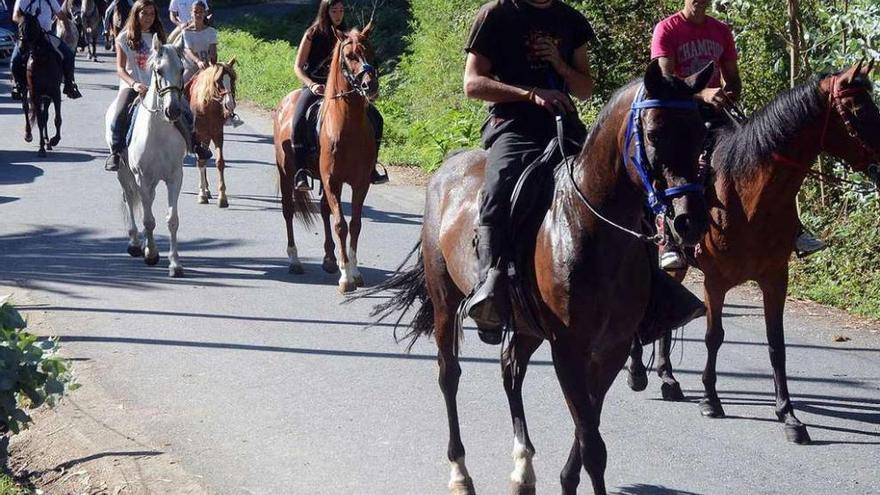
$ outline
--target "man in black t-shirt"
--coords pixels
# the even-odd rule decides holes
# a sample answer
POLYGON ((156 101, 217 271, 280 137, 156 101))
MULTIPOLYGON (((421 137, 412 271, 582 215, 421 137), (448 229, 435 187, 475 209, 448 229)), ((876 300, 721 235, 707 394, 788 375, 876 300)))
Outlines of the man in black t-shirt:
POLYGON ((482 142, 488 153, 477 237, 480 282, 467 303, 466 312, 477 324, 482 339, 489 343, 501 343, 501 331, 509 313, 506 275, 501 259, 506 241, 510 194, 517 180, 528 164, 538 157, 556 134, 554 114, 563 115, 566 135, 580 141, 585 138, 586 129, 579 120, 571 96, 584 100, 592 94, 593 86, 586 44, 596 37, 587 19, 573 8, 558 0, 494 0, 482 6, 472 27, 466 46, 467 57, 463 87, 467 96, 490 103, 490 116, 482 130, 482 142))

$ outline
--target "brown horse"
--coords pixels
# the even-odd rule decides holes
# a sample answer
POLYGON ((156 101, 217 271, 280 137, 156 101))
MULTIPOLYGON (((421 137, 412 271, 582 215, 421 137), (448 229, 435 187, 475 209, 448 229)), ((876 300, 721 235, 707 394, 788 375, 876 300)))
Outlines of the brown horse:
POLYGON ((30 53, 26 66, 26 94, 22 94, 22 107, 25 118, 25 142, 31 142, 33 138, 31 125, 36 122, 40 139, 38 156, 46 157, 46 150, 50 150, 60 142, 62 121, 61 108, 61 83, 63 76, 62 63, 58 54, 45 35, 36 17, 28 13, 24 13, 24 20, 20 27, 21 49, 30 53), (49 105, 54 106, 54 115, 55 135, 49 138, 49 105))
MULTIPOLYGON (((196 74, 187 88, 190 107, 195 118, 196 136, 199 142, 206 146, 213 142, 217 153, 215 162, 219 178, 218 195, 218 206, 223 209, 228 207, 225 178, 225 162, 223 149, 224 139, 224 122, 233 115, 236 107, 236 92, 237 74, 234 67, 236 61, 234 57, 227 63, 219 63, 213 64, 196 74)), ((207 160, 197 160, 200 176, 198 199, 199 204, 207 204, 211 197, 206 168, 207 160)))
MULTIPOLYGON (((876 165, 880 160, 880 112, 871 97, 871 84, 868 78, 873 62, 863 69, 862 63, 841 74, 815 76, 805 83, 781 94, 745 124, 729 129, 721 135, 711 161, 715 173, 714 188, 706 189, 711 219, 709 230, 696 251, 696 265, 704 274, 705 301, 707 306, 707 330, 705 338, 708 356, 702 379, 706 391, 700 403, 701 415, 715 418, 725 416, 716 388, 716 359, 723 340, 722 310, 726 292, 747 281, 757 281, 763 295, 766 329, 776 394, 776 415, 784 424, 785 438, 794 443, 808 443, 810 438, 806 428, 795 416, 787 385, 783 316, 788 284, 788 265, 799 226, 796 207, 796 196, 818 155, 826 152, 846 162, 856 171, 867 172, 880 188, 876 165)), ((662 380, 661 390, 665 399, 683 400, 680 386, 673 376, 669 358, 671 335, 667 334, 660 346, 657 371, 662 380)), ((631 354, 632 362, 628 368, 630 387, 642 391, 647 383, 646 370, 641 361, 642 346, 634 342, 631 354)), ((680 271, 678 277, 683 278, 686 271, 680 271)))
MULTIPOLYGON (((364 201, 370 185, 370 178, 378 153, 373 128, 367 117, 368 104, 378 95, 378 76, 372 64, 374 53, 368 40, 374 24, 371 20, 362 31, 356 29, 344 34, 337 32, 338 40, 333 53, 328 80, 322 104, 318 162, 306 164, 308 168, 319 173, 324 194, 320 205, 325 233, 323 268, 328 273, 341 272, 338 288, 343 293, 351 291, 365 283, 357 268, 357 249, 364 201), (346 223, 341 206, 342 185, 348 183, 351 187, 352 193, 350 225, 346 223), (333 232, 340 246, 341 267, 337 261, 333 232), (351 245, 346 242, 350 229, 351 245), (333 218, 332 232, 330 221, 331 213, 333 218)), ((294 213, 308 219, 310 205, 309 194, 294 191, 294 177, 297 170, 290 141, 292 114, 301 90, 296 90, 287 95, 279 104, 273 119, 275 151, 283 213, 287 230, 289 269, 290 273, 303 273, 293 234, 292 221, 294 213)))
MULTIPOLYGON (((503 358, 504 382, 514 426, 514 450, 513 493, 535 493, 535 478, 532 460, 535 451, 528 434, 520 389, 530 357, 543 341, 539 335, 549 335, 555 369, 575 425, 574 445, 562 474, 562 493, 576 494, 581 465, 585 467, 596 494, 606 494, 604 476, 606 449, 598 428, 604 396, 625 361, 631 340, 646 312, 653 282, 645 241, 636 233, 643 221, 646 189, 652 188, 681 228, 677 235, 688 246, 698 241, 707 227, 706 207, 701 189, 688 188, 697 178, 697 160, 705 130, 692 96, 706 85, 715 68, 711 65, 688 80, 665 78, 656 62, 651 63, 641 84, 632 83, 617 92, 603 109, 579 156, 555 174, 555 182, 533 230, 517 235, 516 243, 534 319, 526 317, 522 305, 515 305, 516 332, 503 358), (630 147, 630 136, 636 136, 637 145, 630 147)), ((369 292, 389 288, 401 291, 375 311, 382 319, 399 310, 407 310, 419 298, 423 302, 411 325, 411 339, 433 334, 439 349, 440 386, 445 400, 450 431, 448 456, 451 466, 450 492, 454 494, 473 494, 473 483, 465 465, 465 453, 460 434, 456 398, 460 373, 457 347, 462 334, 456 310, 477 282, 476 258, 472 244, 487 152, 475 149, 449 157, 429 182, 417 265, 369 292)))

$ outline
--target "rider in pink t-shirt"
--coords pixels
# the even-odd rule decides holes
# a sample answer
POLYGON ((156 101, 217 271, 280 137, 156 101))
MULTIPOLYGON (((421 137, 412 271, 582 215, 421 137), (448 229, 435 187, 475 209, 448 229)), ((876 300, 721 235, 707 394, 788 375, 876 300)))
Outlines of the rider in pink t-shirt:
MULTIPOLYGON (((664 19, 655 26, 651 44, 651 58, 658 60, 664 74, 686 77, 697 72, 710 62, 716 62, 716 72, 706 89, 698 96, 712 109, 703 113, 711 133, 706 144, 706 151, 701 159, 705 165, 714 145, 715 131, 727 122, 722 112, 739 99, 742 87, 737 62, 738 57, 731 29, 728 25, 706 14, 713 0, 686 0, 683 10, 664 19)), ((661 268, 671 271, 687 267, 684 257, 672 245, 661 246, 660 261, 661 268)), ((824 248, 825 244, 802 228, 796 241, 796 251, 799 256, 805 256, 824 248)))

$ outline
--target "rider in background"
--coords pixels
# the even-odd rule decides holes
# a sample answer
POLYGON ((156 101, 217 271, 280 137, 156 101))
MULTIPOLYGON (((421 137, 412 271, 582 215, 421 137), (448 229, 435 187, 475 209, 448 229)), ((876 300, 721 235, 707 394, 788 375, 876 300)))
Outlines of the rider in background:
MULTIPOLYGON (((294 152, 295 166, 297 170, 295 177, 295 189, 306 191, 310 189, 306 164, 308 157, 307 140, 308 132, 315 132, 309 129, 306 114, 309 107, 323 97, 333 55, 337 40, 336 31, 345 32, 347 28, 344 23, 345 6, 342 0, 321 0, 317 16, 312 24, 305 32, 298 48, 294 69, 296 75, 304 84, 294 110, 291 141, 294 152)), ((378 151, 383 129, 383 119, 374 105, 369 105, 367 115, 374 127, 378 151)), ((374 168, 371 178, 373 184, 388 182, 387 175, 379 174, 374 168)))
MULTIPOLYGON (((737 62, 738 56, 732 32, 728 25, 706 14, 713 0, 685 0, 683 9, 661 21, 655 26, 651 46, 651 59, 657 59, 664 74, 685 78, 697 72, 710 62, 715 62, 717 68, 712 80, 698 97, 703 103, 701 110, 709 132, 700 161, 702 166, 708 166, 718 130, 729 122, 723 111, 731 108, 740 97, 742 88, 737 62)), ((663 243, 660 250, 660 267, 666 270, 686 269, 687 263, 678 248, 669 243, 663 243)), ((796 243, 796 251, 802 256, 823 249, 826 245, 802 229, 796 243)), ((662 218, 658 216, 658 222, 662 222, 662 218)), ((662 224, 657 227, 662 230, 662 224)))
POLYGON ((191 23, 193 18, 192 13, 193 6, 197 3, 203 3, 206 10, 208 9, 208 4, 207 0, 171 0, 169 6, 169 13, 171 21, 178 26, 184 27, 191 23))
POLYGON ((473 25, 465 48, 467 56, 464 78, 464 90, 467 97, 488 102, 490 115, 482 131, 482 145, 488 150, 477 234, 477 253, 480 282, 468 300, 465 310, 478 326, 481 339, 488 343, 500 343, 502 330, 510 311, 507 293, 507 277, 502 258, 510 239, 507 229, 511 193, 519 177, 528 165, 540 155, 556 134, 555 115, 562 115, 566 135, 580 142, 586 137, 586 129, 579 119, 571 95, 583 100, 589 98, 594 90, 586 44, 596 37, 587 19, 575 9, 558 0, 494 0, 482 6, 473 25))
POLYGON ((104 26, 104 30, 103 34, 105 39, 109 40, 111 33, 111 27, 113 16, 119 2, 120 1, 126 2, 130 10, 135 0, 112 0, 108 5, 105 11, 103 21, 104 26))
MULTIPOLYGON (((35 16, 49 41, 61 56, 64 75, 64 84, 63 93, 71 99, 76 99, 82 96, 75 83, 74 71, 75 67, 75 61, 74 51, 51 32, 53 19, 68 20, 66 9, 62 9, 57 0, 15 0, 12 16, 13 21, 20 25, 24 20, 25 13, 35 16)), ((10 67, 13 78, 12 99, 21 100, 22 91, 26 86, 26 63, 28 55, 21 50, 21 41, 15 45, 10 62, 10 67)))
MULTIPOLYGON (((164 44, 166 37, 163 26, 157 15, 157 10, 153 0, 136 0, 124 29, 116 38, 117 75, 120 79, 120 86, 116 101, 116 112, 111 128, 112 133, 111 153, 105 164, 105 171, 117 171, 121 163, 121 153, 127 146, 127 137, 131 116, 130 109, 138 95, 143 96, 147 93, 152 77, 149 61, 153 35, 157 36, 164 44)), ((190 151, 198 155, 200 159, 209 159, 212 155, 210 151, 195 140, 192 135, 192 115, 187 105, 183 106, 181 119, 177 123, 188 144, 190 151)))
POLYGON ((218 37, 215 29, 206 25, 205 20, 207 5, 204 0, 197 0, 192 3, 191 21, 182 34, 184 46, 184 61, 186 68, 184 75, 184 85, 198 72, 217 62, 217 45, 218 37))

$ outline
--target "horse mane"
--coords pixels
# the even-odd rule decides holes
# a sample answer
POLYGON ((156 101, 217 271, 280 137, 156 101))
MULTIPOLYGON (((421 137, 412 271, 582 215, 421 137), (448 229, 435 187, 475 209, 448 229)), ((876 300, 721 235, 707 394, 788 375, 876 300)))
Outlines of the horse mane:
POLYGON ((780 94, 743 124, 727 126, 721 130, 712 163, 715 170, 729 177, 748 177, 765 165, 772 154, 792 142, 798 134, 805 123, 822 118, 825 100, 818 83, 829 74, 816 74, 805 82, 780 94))
POLYGON ((199 102, 203 106, 209 104, 212 100, 220 99, 220 92, 218 83, 225 72, 229 73, 233 87, 234 89, 237 76, 234 68, 224 63, 218 63, 209 66, 198 74, 192 88, 192 99, 199 102))

